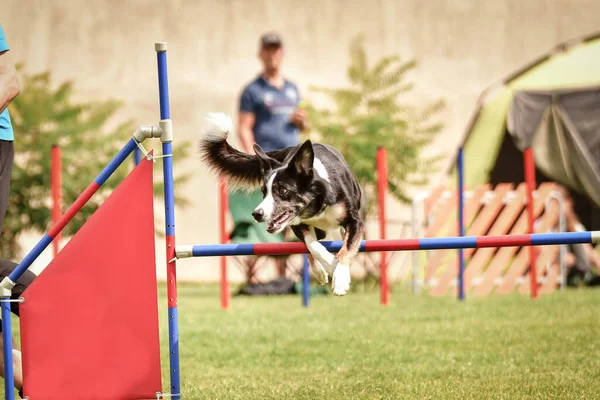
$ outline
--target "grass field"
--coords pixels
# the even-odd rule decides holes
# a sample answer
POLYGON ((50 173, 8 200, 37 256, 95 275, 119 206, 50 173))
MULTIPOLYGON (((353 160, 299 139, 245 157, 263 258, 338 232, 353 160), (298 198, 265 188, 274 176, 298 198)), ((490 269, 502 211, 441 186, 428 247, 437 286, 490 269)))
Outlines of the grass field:
MULTIPOLYGON (((180 346, 183 399, 528 399, 600 399, 600 290, 580 289, 546 295, 535 301, 520 295, 469 298, 462 305, 452 297, 438 298, 411 295, 395 289, 390 307, 380 307, 378 293, 354 293, 342 298, 327 296, 312 297, 309 309, 301 308, 299 296, 234 298, 229 311, 219 309, 218 287, 212 285, 181 284, 179 290, 180 346)), ((162 284, 159 290, 164 392, 169 392, 166 295, 162 284)), ((18 321, 14 320, 13 326, 18 333, 18 321)))
MULTIPOLYGON (((433 298, 394 291, 391 306, 385 308, 378 306, 378 293, 354 293, 342 298, 312 297, 310 309, 303 309, 297 296, 265 298, 234 298, 229 312, 220 311, 217 287, 186 284, 179 288, 180 339, 182 389, 186 399, 530 399, 600 399, 600 291, 581 289, 543 296, 535 302, 521 295, 469 298, 463 305, 451 298, 433 298)), ((161 332, 163 340, 163 373, 166 392, 169 386, 165 294, 161 287, 161 332)))

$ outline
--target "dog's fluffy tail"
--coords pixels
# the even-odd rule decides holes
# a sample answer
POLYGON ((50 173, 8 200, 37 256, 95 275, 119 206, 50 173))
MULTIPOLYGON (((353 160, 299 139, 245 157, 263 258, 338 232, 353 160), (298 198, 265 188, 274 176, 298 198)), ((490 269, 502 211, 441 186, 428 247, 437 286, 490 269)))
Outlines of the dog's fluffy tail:
POLYGON ((248 154, 237 150, 227 143, 228 134, 233 130, 233 124, 231 119, 228 115, 221 113, 209 113, 206 119, 208 125, 199 142, 200 155, 202 159, 211 171, 219 177, 223 177, 227 179, 229 187, 250 190, 256 189, 262 182, 262 176, 259 161, 257 156, 248 154))

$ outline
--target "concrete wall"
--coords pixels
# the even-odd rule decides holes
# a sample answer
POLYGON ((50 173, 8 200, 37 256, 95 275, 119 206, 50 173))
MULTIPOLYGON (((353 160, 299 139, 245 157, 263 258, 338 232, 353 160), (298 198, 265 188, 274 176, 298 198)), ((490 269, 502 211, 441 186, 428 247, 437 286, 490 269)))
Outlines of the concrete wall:
MULTIPOLYGON (((373 59, 392 53, 419 60, 419 70, 411 76, 417 87, 410 100, 419 102, 443 96, 449 106, 443 117, 447 127, 430 151, 452 151, 458 143, 478 95, 484 87, 563 40, 599 29, 600 2, 596 0, 506 0, 492 1, 470 0, 382 0, 376 1, 310 0, 252 1, 248 0, 188 1, 128 0, 82 1, 4 0, 0 17, 15 59, 25 62, 29 72, 50 70, 56 82, 73 79, 82 99, 119 98, 127 103, 118 118, 133 118, 142 125, 158 121, 158 104, 154 41, 168 41, 172 119, 176 138, 196 139, 203 114, 216 110, 234 112, 239 90, 260 71, 256 56, 257 37, 267 28, 281 31, 286 43, 285 74, 298 83, 303 93, 312 84, 344 84, 347 61, 347 48, 351 38, 360 32, 367 35, 369 56, 373 59)), ((214 243, 218 238, 216 213, 217 205, 215 180, 205 172, 196 159, 192 159, 175 172, 192 171, 196 174, 189 186, 182 189, 192 200, 192 207, 176 210, 177 243, 214 243)), ((192 279, 218 279, 217 259, 182 261, 179 266, 179 277, 192 279)), ((156 245, 160 276, 164 275, 164 244, 159 240, 156 245)), ((395 206, 391 210, 406 218, 406 209, 395 206)), ((28 249, 38 235, 30 235, 24 241, 28 249)), ((47 262, 49 253, 36 265, 39 269, 47 262)), ((400 235, 399 228, 392 227, 389 234, 400 235)), ((158 212, 162 205, 157 201, 158 212)))

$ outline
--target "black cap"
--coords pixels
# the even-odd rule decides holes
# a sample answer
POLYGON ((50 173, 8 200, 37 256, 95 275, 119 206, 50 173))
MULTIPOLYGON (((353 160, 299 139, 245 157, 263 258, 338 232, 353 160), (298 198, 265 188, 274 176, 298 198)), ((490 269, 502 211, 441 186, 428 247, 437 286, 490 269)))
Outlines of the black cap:
POLYGON ((260 43, 261 47, 265 47, 274 46, 282 47, 283 45, 282 41, 280 37, 277 33, 271 32, 262 35, 260 39, 260 43))

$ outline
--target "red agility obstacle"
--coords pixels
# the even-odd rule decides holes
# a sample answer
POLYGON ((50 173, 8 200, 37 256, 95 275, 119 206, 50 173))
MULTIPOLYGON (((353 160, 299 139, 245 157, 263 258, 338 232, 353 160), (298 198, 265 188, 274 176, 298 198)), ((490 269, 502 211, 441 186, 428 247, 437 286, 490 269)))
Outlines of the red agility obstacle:
POLYGON ((144 160, 119 186, 24 293, 25 302, 20 306, 24 385, 24 393, 30 400, 75 399, 97 400, 144 399, 156 398, 156 393, 162 391, 161 376, 154 233, 152 162, 144 160))

